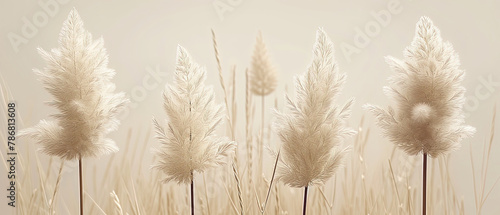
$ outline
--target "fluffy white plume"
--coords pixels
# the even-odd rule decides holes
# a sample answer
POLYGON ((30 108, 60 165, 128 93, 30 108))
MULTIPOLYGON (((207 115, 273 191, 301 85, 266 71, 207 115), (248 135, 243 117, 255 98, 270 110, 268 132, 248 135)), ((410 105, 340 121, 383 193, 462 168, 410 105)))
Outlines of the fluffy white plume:
POLYGON ((353 102, 353 98, 342 106, 338 106, 333 103, 345 83, 346 76, 338 71, 338 67, 334 61, 333 50, 333 44, 321 28, 317 33, 313 61, 304 75, 296 79, 296 102, 287 97, 289 113, 277 113, 277 121, 276 126, 278 134, 282 142, 281 161, 278 176, 284 183, 294 187, 302 187, 314 184, 322 184, 333 175, 342 164, 342 160, 347 153, 348 148, 342 148, 342 143, 345 138, 355 134, 354 130, 346 127, 346 120, 350 115, 350 107, 353 102))
POLYGON ((390 80, 391 86, 385 87, 384 91, 396 104, 394 108, 390 107, 386 110, 376 106, 370 105, 365 106, 376 115, 380 127, 385 130, 385 135, 400 148, 410 155, 415 155, 421 152, 426 153, 433 157, 452 151, 460 147, 460 141, 464 138, 472 136, 475 131, 473 127, 464 125, 464 115, 462 110, 465 99, 465 88, 461 86, 465 72, 461 70, 458 56, 449 42, 444 42, 440 36, 440 32, 428 17, 422 17, 417 24, 415 37, 412 43, 404 52, 404 60, 400 60, 387 56, 386 61, 396 73, 390 80))
POLYGON ((251 90, 254 94, 262 96, 266 96, 274 91, 277 85, 277 73, 272 65, 268 55, 266 47, 261 34, 260 31, 257 37, 252 58, 251 68, 250 70, 251 90))
POLYGON ((214 133, 214 131, 224 117, 223 106, 215 104, 214 98, 215 96, 212 87, 205 86, 206 72, 204 68, 200 68, 191 58, 185 49, 178 45, 177 56, 177 63, 175 75, 175 81, 173 85, 167 85, 163 95, 164 101, 164 108, 167 114, 168 118, 165 129, 153 118, 153 122, 156 128, 157 139, 161 142, 161 148, 155 151, 160 161, 153 167, 167 174, 166 182, 173 180, 179 183, 190 183, 192 179, 192 175, 194 171, 203 172, 206 168, 218 165, 223 164, 226 156, 234 151, 235 143, 231 141, 226 137, 217 137, 214 133))
POLYGON ((35 70, 45 87, 54 98, 49 104, 58 109, 59 113, 54 115, 55 120, 48 121, 44 120, 34 127, 26 129, 22 133, 33 138, 42 145, 41 151, 52 156, 57 156, 67 160, 100 155, 118 151, 117 147, 113 140, 106 138, 106 134, 118 128, 119 122, 116 118, 119 111, 123 108, 127 101, 124 93, 114 93, 115 87, 111 80, 115 72, 107 67, 108 61, 108 56, 104 47, 103 38, 93 41, 91 34, 85 30, 76 9, 72 9, 60 33, 59 43, 60 47, 49 52, 39 48, 39 52, 48 65, 41 71, 35 70))

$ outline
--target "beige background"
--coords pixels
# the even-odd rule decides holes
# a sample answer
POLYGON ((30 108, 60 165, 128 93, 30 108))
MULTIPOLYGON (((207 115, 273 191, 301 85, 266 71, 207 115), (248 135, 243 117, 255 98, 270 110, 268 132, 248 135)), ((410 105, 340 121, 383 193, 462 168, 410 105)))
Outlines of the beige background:
MULTIPOLYGON (((19 127, 31 126, 55 111, 42 103, 51 98, 32 72, 32 68, 43 68, 45 64, 36 51, 37 46, 46 49, 56 47, 59 31, 71 8, 77 8, 88 30, 97 38, 102 36, 110 56, 109 67, 116 70, 117 74, 114 80, 118 89, 131 95, 132 105, 119 130, 111 135, 121 147, 129 128, 140 130, 144 133, 151 123, 151 115, 165 117, 161 107, 160 95, 164 84, 172 80, 177 44, 184 45, 199 64, 206 66, 209 76, 207 82, 215 86, 218 101, 223 102, 211 40, 210 28, 214 29, 217 35, 226 79, 232 65, 237 65, 237 85, 244 86, 244 70, 249 64, 257 31, 261 30, 274 64, 280 75, 278 89, 267 101, 269 105, 277 97, 279 106, 283 107, 283 96, 286 88, 292 89, 292 76, 304 72, 311 59, 311 52, 317 27, 323 27, 336 46, 336 58, 342 70, 348 74, 347 84, 339 101, 344 101, 349 97, 357 97, 350 124, 357 126, 362 116, 366 115, 366 124, 374 129, 367 151, 371 152, 369 160, 380 163, 386 160, 392 144, 378 134, 380 130, 373 125, 374 118, 361 108, 366 103, 388 104, 388 100, 382 93, 382 87, 387 84, 386 78, 392 74, 382 57, 389 55, 401 58, 403 50, 413 39, 415 24, 422 15, 429 16, 440 29, 444 39, 452 42, 461 59, 462 67, 468 72, 464 84, 468 90, 467 123, 476 127, 478 131, 475 137, 464 141, 462 149, 453 153, 450 168, 456 190, 464 199, 467 214, 474 214, 474 201, 469 150, 471 143, 473 156, 479 161, 483 142, 489 137, 493 106, 500 101, 500 72, 498 68, 500 41, 500 1, 412 1, 408 0, 390 1, 344 1, 252 0, 144 1, 91 1, 63 0, 57 2, 58 8, 44 22, 42 8, 39 4, 48 0, 28 1, 3 0, 0 4, 0 71, 4 81, 10 90, 24 121, 19 127), (33 23, 33 16, 38 17, 37 33, 33 35, 23 35, 24 18, 33 23), (367 43, 356 47, 357 28, 364 32, 366 26, 371 26, 367 43), (390 19, 383 25, 370 13, 379 13, 383 10, 392 11, 390 19), (13 45, 9 38, 13 33, 26 38, 26 44, 13 45), (353 45, 358 53, 345 54, 340 47, 353 45), (489 88, 481 80, 492 79, 497 85, 489 88), (157 79, 152 78, 150 71, 156 71, 163 74, 157 79), (214 5, 224 6, 225 11, 216 10, 214 5), (144 78, 148 80, 153 86, 143 85, 144 78)), ((489 188, 500 174, 500 145, 497 137, 493 146, 489 176, 486 181, 489 188)), ((496 187, 484 207, 483 214, 494 214, 500 212, 500 187, 496 187)), ((239 107, 239 119, 244 120, 244 87, 238 87, 237 91, 239 107)), ((5 173, 2 167, 0 196, 4 196, 6 183, 5 173)), ((28 146, 21 140, 19 150, 33 150, 36 146, 28 146)), ((76 180, 77 174, 73 171, 64 176, 69 180, 76 180)), ((6 200, 2 197, 0 201, 0 208, 6 208, 6 200)), ((244 129, 240 127, 237 134, 242 138, 244 129)), ((2 132, 6 129, 2 115, 2 132)), ((151 147, 157 143, 153 140, 149 140, 151 147)), ((46 155, 41 155, 40 160, 47 160, 46 155)), ((500 135, 499 125, 495 132, 500 135)), ((95 162, 104 162, 105 158, 95 162)))

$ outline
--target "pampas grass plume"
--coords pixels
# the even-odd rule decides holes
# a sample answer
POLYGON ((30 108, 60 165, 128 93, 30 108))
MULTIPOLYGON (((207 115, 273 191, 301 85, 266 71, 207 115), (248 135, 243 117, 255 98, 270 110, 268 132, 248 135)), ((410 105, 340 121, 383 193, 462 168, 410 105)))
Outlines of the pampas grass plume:
POLYGON ((252 58, 250 73, 251 87, 251 91, 255 94, 261 96, 265 96, 273 92, 277 85, 277 73, 272 65, 268 55, 266 46, 263 39, 261 31, 257 37, 252 58))
POLYGON ((342 143, 345 138, 355 134, 354 130, 346 126, 346 120, 350 115, 350 108, 354 99, 349 100, 345 105, 339 106, 334 103, 344 84, 346 77, 344 73, 340 73, 337 65, 334 61, 333 50, 333 44, 323 30, 319 28, 317 32, 313 61, 305 74, 297 78, 295 86, 297 95, 295 102, 287 97, 289 113, 277 112, 277 132, 282 142, 282 159, 277 178, 292 187, 305 187, 316 184, 322 184, 331 177, 340 166, 349 148, 343 148, 342 143))
POLYGON ((115 93, 115 85, 110 81, 116 72, 107 67, 108 56, 104 47, 103 38, 93 40, 91 34, 83 28, 83 23, 77 11, 73 9, 64 23, 59 38, 59 48, 46 51, 41 48, 37 49, 48 65, 42 70, 35 70, 43 83, 45 88, 55 99, 48 104, 56 108, 59 112, 53 116, 54 120, 41 120, 37 126, 23 130, 22 135, 30 136, 42 145, 41 151, 51 156, 56 156, 66 160, 80 159, 84 157, 92 157, 119 151, 113 140, 105 137, 110 132, 117 129, 119 122, 116 117, 128 101, 123 92, 115 93))
POLYGON ((442 41, 439 29, 433 25, 432 21, 426 17, 422 17, 417 24, 415 36, 412 43, 404 52, 404 60, 400 60, 393 57, 386 57, 386 61, 396 74, 390 78, 390 86, 384 87, 384 93, 396 104, 385 109, 372 105, 366 105, 366 108, 373 112, 377 118, 378 124, 384 131, 385 135, 401 149, 411 156, 421 153, 436 157, 459 148, 461 140, 474 134, 475 128, 464 124, 464 114, 462 109, 465 101, 465 88, 461 85, 465 72, 459 68, 460 64, 458 55, 454 50, 451 43, 442 41))
POLYGON ((191 58, 187 51, 182 47, 178 45, 177 54, 177 64, 175 74, 175 83, 167 86, 163 95, 164 101, 164 108, 168 117, 166 125, 164 128, 156 119, 152 119, 156 129, 157 138, 161 144, 161 148, 155 151, 159 159, 154 167, 167 175, 164 181, 166 182, 174 180, 178 183, 191 183, 193 171, 202 172, 208 168, 225 163, 225 157, 233 151, 235 147, 235 143, 226 137, 219 137, 214 134, 215 129, 219 124, 224 116, 224 111, 223 106, 219 104, 215 104, 213 88, 203 85, 206 78, 206 72, 204 68, 200 68, 191 58))

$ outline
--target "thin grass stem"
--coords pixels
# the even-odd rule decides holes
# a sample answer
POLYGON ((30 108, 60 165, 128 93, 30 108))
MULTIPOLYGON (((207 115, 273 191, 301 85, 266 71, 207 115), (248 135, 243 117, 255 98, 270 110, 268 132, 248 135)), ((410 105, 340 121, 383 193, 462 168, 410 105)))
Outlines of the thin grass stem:
POLYGON ((307 197, 308 191, 308 186, 305 186, 304 193, 303 209, 303 215, 306 215, 307 197))
POLYGON ((191 199, 191 215, 194 215, 194 180, 193 173, 191 173, 191 177, 192 177, 190 188, 191 186, 191 195, 190 193, 191 199))
POLYGON ((422 214, 425 215, 426 215, 426 197, 427 191, 426 193, 427 187, 427 153, 423 153, 423 163, 422 172, 423 170, 422 179, 422 185, 423 183, 422 190, 422 214))
POLYGON ((80 156, 79 163, 79 183, 80 205, 80 215, 82 215, 84 214, 83 207, 83 184, 82 167, 82 159, 80 156))

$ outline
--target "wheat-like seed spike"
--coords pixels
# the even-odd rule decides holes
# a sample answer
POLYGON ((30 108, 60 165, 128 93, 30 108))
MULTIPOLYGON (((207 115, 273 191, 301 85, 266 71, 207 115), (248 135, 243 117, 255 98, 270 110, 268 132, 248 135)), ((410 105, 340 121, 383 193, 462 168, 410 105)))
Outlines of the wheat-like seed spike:
POLYGON ((114 210, 116 214, 123 215, 123 209, 122 209, 120 201, 114 190, 110 193, 110 195, 113 200, 114 206, 115 206, 114 210))
MULTIPOLYGON (((227 114, 226 118, 229 124, 229 125, 231 132, 235 131, 234 130, 233 127, 232 122, 229 118, 229 116, 231 116, 230 112, 230 108, 228 98, 228 92, 227 92, 225 83, 222 71, 222 69, 220 57, 217 44, 216 36, 214 31, 212 28, 211 32, 212 34, 213 48, 214 46, 215 55, 217 63, 218 72, 220 83, 221 86, 224 93, 224 99, 226 107, 227 114)), ((235 133, 231 133, 231 137, 234 141, 234 134, 235 133)))

